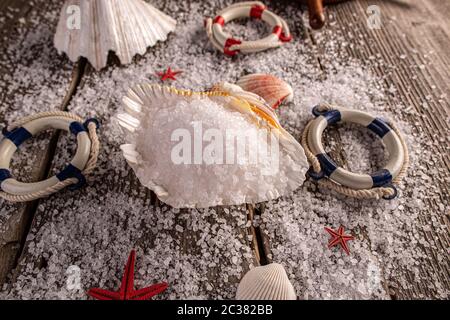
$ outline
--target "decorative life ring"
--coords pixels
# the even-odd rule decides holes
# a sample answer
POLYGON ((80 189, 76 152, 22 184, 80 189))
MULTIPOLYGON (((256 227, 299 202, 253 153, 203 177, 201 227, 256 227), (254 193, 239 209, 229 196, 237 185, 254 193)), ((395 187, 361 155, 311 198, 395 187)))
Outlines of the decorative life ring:
POLYGON ((72 189, 77 189, 86 183, 85 174, 91 172, 95 167, 97 160, 99 148, 99 143, 96 131, 99 125, 97 119, 89 119, 83 123, 83 120, 78 116, 65 112, 60 111, 40 113, 26 118, 8 128, 3 130, 4 137, 0 143, 0 196, 7 200, 15 202, 22 202, 29 201, 48 196, 68 186, 72 185, 72 189), (13 155, 21 144, 38 133, 49 128, 69 131, 77 137, 77 150, 75 155, 69 165, 56 175, 42 181, 30 183, 25 183, 18 181, 12 177, 10 170, 10 163, 13 155))
POLYGON ((232 5, 224 9, 213 19, 208 17, 205 22, 206 31, 209 38, 212 43, 218 50, 223 51, 226 55, 233 56, 239 52, 246 53, 259 52, 271 48, 279 47, 285 42, 289 42, 292 38, 286 21, 266 8, 264 4, 260 2, 240 2, 232 5), (262 39, 254 41, 247 41, 239 40, 229 36, 224 32, 223 27, 226 23, 232 20, 246 17, 260 19, 269 24, 272 30, 271 34, 262 39))
POLYGON ((378 198, 391 199, 396 197, 397 191, 394 184, 400 182, 406 173, 409 162, 408 151, 404 140, 399 131, 393 124, 364 112, 345 108, 325 105, 313 107, 313 114, 317 117, 307 125, 302 138, 302 144, 308 159, 312 166, 309 171, 309 175, 316 180, 328 180, 327 186, 341 193, 359 198, 378 198), (333 159, 325 152, 321 139, 323 132, 328 125, 339 121, 355 123, 366 127, 372 131, 381 138, 389 154, 389 158, 385 166, 377 172, 369 174, 362 174, 351 172, 337 165, 333 159))

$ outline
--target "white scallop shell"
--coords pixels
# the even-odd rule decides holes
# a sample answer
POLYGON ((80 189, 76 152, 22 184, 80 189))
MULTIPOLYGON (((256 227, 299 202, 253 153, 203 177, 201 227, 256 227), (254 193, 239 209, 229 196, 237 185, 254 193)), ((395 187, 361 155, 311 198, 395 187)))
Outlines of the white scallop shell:
POLYGON ((293 100, 293 90, 291 86, 282 80, 273 75, 265 74, 250 74, 240 78, 236 84, 246 91, 251 92, 261 97, 266 101, 268 105, 275 109, 284 101, 288 102, 293 100))
POLYGON ((236 300, 295 300, 297 299, 295 291, 289 279, 283 266, 277 263, 272 263, 268 265, 256 267, 247 272, 247 273, 242 279, 238 287, 236 295, 236 300))
POLYGON ((175 30, 176 21, 142 0, 67 0, 62 9, 54 40, 54 44, 59 53, 65 52, 70 60, 74 62, 81 56, 87 58, 94 68, 98 70, 106 66, 109 51, 114 51, 122 64, 128 64, 136 54, 145 54, 147 48, 154 45, 158 41, 166 41, 168 33, 175 30))
MULTIPOLYGON (((275 113, 257 96, 230 84, 224 83, 216 85, 213 91, 205 92, 194 92, 187 90, 182 90, 148 83, 144 83, 129 90, 127 95, 123 99, 125 113, 119 113, 116 117, 120 126, 124 129, 126 143, 121 148, 125 158, 142 184, 156 193, 160 200, 174 207, 195 207, 199 208, 220 205, 237 205, 245 203, 256 203, 270 200, 289 193, 297 189, 304 181, 306 172, 309 166, 302 147, 279 123, 275 113), (211 167, 205 166, 200 166, 195 169, 187 169, 186 165, 177 165, 173 164, 170 156, 165 157, 166 150, 161 150, 160 146, 167 135, 162 136, 158 133, 168 129, 167 121, 155 121, 157 115, 171 115, 176 105, 190 103, 201 103, 202 99, 209 99, 225 110, 237 111, 245 116, 257 128, 269 128, 269 132, 277 141, 280 147, 280 175, 266 176, 271 182, 258 180, 253 182, 245 181, 244 177, 236 176, 239 182, 232 186, 222 181, 216 181, 217 175, 211 167), (157 130, 158 134, 154 140, 149 139, 146 130, 157 130), (263 192, 258 189, 264 182, 266 186, 263 192), (189 181, 183 180, 180 176, 189 176, 189 181), (250 106, 259 110, 255 113, 250 106), (192 178, 189 171, 185 170, 192 170, 192 178)), ((230 177, 231 165, 222 166, 219 170, 225 170, 222 177, 230 177)), ((190 107, 182 110, 187 113, 183 118, 190 118, 190 107)), ((212 119, 217 114, 211 113, 212 119)))

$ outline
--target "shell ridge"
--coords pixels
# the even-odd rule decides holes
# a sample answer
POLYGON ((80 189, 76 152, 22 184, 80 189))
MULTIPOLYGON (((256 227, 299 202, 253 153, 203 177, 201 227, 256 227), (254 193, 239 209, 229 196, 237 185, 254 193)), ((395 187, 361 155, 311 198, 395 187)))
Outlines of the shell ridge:
POLYGON ((285 270, 283 266, 277 263, 273 263, 268 265, 254 268, 247 272, 247 273, 242 279, 238 287, 236 298, 244 300, 246 299, 253 300, 287 300, 296 299, 296 295, 292 285, 288 278, 285 270))
POLYGON ((66 1, 61 11, 54 39, 54 45, 60 53, 64 52, 71 61, 75 62, 80 57, 86 57, 96 70, 100 70, 106 66, 109 51, 114 51, 122 64, 130 64, 136 54, 144 55, 149 47, 154 46, 157 41, 165 41, 169 32, 175 31, 176 21, 162 12, 141 0, 108 0, 86 1, 66 1), (83 16, 80 30, 74 29, 68 30, 66 24, 66 12, 67 6, 73 4, 78 5, 83 16))
POLYGON ((242 77, 237 81, 237 85, 241 87, 243 90, 251 92, 263 98, 273 109, 277 108, 280 103, 284 101, 288 101, 292 100, 293 96, 293 90, 291 86, 282 80, 272 75, 266 74, 257 73, 255 74, 250 74, 242 77))
MULTIPOLYGON (((273 172, 273 177, 263 178, 266 182, 264 188, 251 190, 244 189, 237 195, 212 194, 202 198, 194 199, 180 198, 181 191, 176 191, 175 187, 171 187, 172 198, 168 195, 161 199, 166 203, 175 207, 207 207, 215 205, 227 205, 247 203, 256 203, 270 200, 294 191, 303 183, 308 165, 301 145, 285 130, 281 127, 277 128, 260 116, 255 110, 265 110, 252 105, 243 97, 239 97, 218 87, 211 91, 205 92, 197 92, 146 82, 132 87, 123 99, 127 116, 121 114, 117 116, 120 125, 128 130, 131 134, 126 135, 127 142, 135 143, 138 135, 134 132, 141 126, 145 126, 145 130, 161 124, 155 122, 156 115, 166 106, 177 106, 179 101, 200 99, 207 98, 217 103, 219 107, 232 109, 247 117, 249 121, 249 126, 262 129, 266 128, 270 129, 270 133, 280 146, 280 172, 273 172)), ((139 180, 147 187, 153 190, 160 187, 158 194, 169 194, 163 187, 170 187, 170 183, 166 185, 164 177, 158 177, 152 173, 159 166, 152 164, 145 169, 149 159, 143 159, 142 167, 138 170, 134 169, 139 180), (146 174, 144 170, 149 170, 146 174)), ((123 151, 125 159, 133 161, 138 156, 129 150, 123 151)), ((260 166, 270 170, 277 163, 270 161, 260 166)), ((268 116, 277 120, 276 113, 267 106, 268 116)), ((257 286, 270 292, 265 283, 261 282, 257 286)), ((253 289, 240 289, 240 294, 250 293, 253 289)), ((147 156, 151 156, 154 151, 150 150, 147 156)), ((189 108, 185 108, 182 112, 189 112, 189 108)), ((193 175, 193 179, 204 179, 193 175)), ((270 272, 266 269, 264 273, 270 272)), ((179 106, 186 106, 186 103, 179 106)))

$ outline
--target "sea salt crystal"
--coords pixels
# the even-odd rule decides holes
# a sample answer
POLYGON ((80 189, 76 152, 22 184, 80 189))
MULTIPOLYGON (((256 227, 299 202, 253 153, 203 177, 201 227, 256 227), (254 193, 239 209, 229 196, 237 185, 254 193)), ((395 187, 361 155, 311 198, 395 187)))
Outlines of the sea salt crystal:
POLYGON ((155 101, 148 113, 141 118, 141 125, 136 133, 129 136, 136 145, 136 150, 140 155, 141 160, 135 171, 140 180, 145 184, 149 181, 163 188, 170 195, 162 198, 164 202, 176 207, 203 207, 215 205, 240 204, 248 202, 259 202, 272 199, 281 194, 287 194, 300 184, 307 169, 306 163, 296 162, 295 173, 292 159, 280 145, 276 161, 263 162, 262 158, 253 158, 252 155, 258 155, 260 148, 267 142, 267 132, 265 128, 259 128, 247 117, 240 113, 231 110, 206 97, 188 101, 181 99, 175 103, 170 100, 155 101), (210 144, 203 141, 203 134, 213 130, 218 134, 214 139, 220 142, 213 164, 206 162, 205 155, 210 144), (249 135, 253 135, 244 153, 240 154, 239 147, 235 144, 228 146, 226 140, 231 134, 237 137, 249 135), (188 147, 181 150, 184 157, 180 160, 173 160, 181 154, 173 149, 182 143, 188 143, 188 147), (183 130, 186 140, 173 142, 173 133, 183 130), (231 150, 234 155, 234 159, 229 160, 228 154, 231 150), (179 181, 187 181, 188 185, 179 181))
MULTIPOLYGON (((354 60, 347 51, 365 49, 356 41, 352 41, 337 27, 312 32, 316 42, 293 41, 280 48, 252 55, 239 55, 233 59, 227 59, 210 45, 200 24, 205 15, 212 16, 225 5, 218 1, 202 4, 173 1, 153 0, 152 5, 167 11, 178 20, 178 29, 184 33, 170 35, 168 41, 149 49, 147 53, 129 66, 113 66, 85 77, 68 109, 84 117, 97 116, 102 122, 100 133, 102 148, 97 170, 89 178, 89 186, 74 193, 66 191, 40 201, 24 256, 15 272, 17 277, 3 286, 0 297, 11 299, 86 299, 85 290, 73 291, 65 289, 67 267, 74 264, 82 269, 82 288, 101 287, 115 289, 130 248, 137 248, 136 281, 140 288, 152 282, 167 281, 170 288, 156 299, 230 299, 235 297, 237 282, 253 262, 253 252, 246 242, 247 211, 239 207, 225 208, 224 214, 214 209, 177 210, 164 205, 156 206, 145 198, 146 190, 135 180, 119 149, 124 137, 113 123, 113 116, 121 106, 120 102, 129 87, 146 79, 157 82, 156 72, 170 66, 185 71, 173 85, 201 91, 220 81, 235 81, 245 72, 264 72, 278 75, 294 87, 294 101, 277 109, 283 126, 298 139, 311 117, 311 107, 320 102, 330 102, 394 119, 404 134, 410 147, 411 166, 400 190, 403 204, 396 199, 391 202, 355 200, 336 195, 309 181, 289 195, 267 202, 256 222, 270 241, 269 261, 281 263, 285 267, 298 296, 311 299, 390 299, 383 283, 390 278, 390 286, 413 293, 415 297, 431 298, 418 293, 417 283, 426 280, 426 291, 436 298, 449 298, 448 288, 431 264, 427 263, 429 248, 437 247, 433 237, 425 237, 423 231, 448 235, 448 228, 442 220, 448 210, 448 202, 436 197, 432 190, 435 183, 450 183, 448 177, 439 181, 439 175, 430 172, 429 163, 441 163, 429 152, 430 140, 425 135, 414 106, 408 106, 410 125, 402 122, 404 109, 391 107, 401 104, 383 83, 392 83, 396 70, 378 56, 368 61, 354 60), (336 227, 341 224, 358 239, 348 242, 351 255, 342 254, 339 248, 327 249, 328 234, 323 230, 324 226, 336 227), (322 68, 312 59, 320 48, 322 68), (37 267, 43 256, 52 259, 46 266, 37 267), (428 210, 429 201, 437 202, 437 211, 428 210), (385 75, 376 77, 370 70, 373 66, 385 75), (427 178, 413 174, 421 167, 427 178), (338 50, 339 45, 349 43, 347 50, 338 50), (215 280, 209 280, 204 276, 213 272, 215 280), (405 274, 409 273, 417 281, 408 281, 405 274), (423 219, 431 223, 423 228, 423 219), (189 246, 180 247, 184 240, 189 246), (191 234, 194 240, 183 237, 191 234)), ((27 21, 32 27, 4 39, 8 45, 0 60, 2 69, 0 93, 5 99, 0 108, 5 124, 39 111, 56 110, 64 98, 73 65, 63 56, 58 56, 52 45, 53 31, 60 13, 61 1, 34 0, 35 5, 49 6, 45 16, 36 16, 38 11, 33 9, 27 21)), ((384 159, 384 147, 366 131, 344 126, 342 133, 343 149, 352 170, 375 171, 384 159)), ((35 159, 27 159, 32 147, 43 149, 46 144, 33 139, 14 158, 14 164, 24 163, 16 173, 25 178, 32 168, 35 159)), ((61 168, 71 159, 74 142, 63 135, 58 144, 55 166, 61 168)), ((18 208, 0 199, 0 230, 4 230, 18 208)), ((250 21, 241 30, 243 36, 259 36, 265 27, 250 21)), ((297 6, 288 4, 276 12, 283 16, 299 15, 297 6)), ((436 92, 428 102, 445 105, 446 93, 436 92)), ((436 258, 448 270, 447 245, 436 258)), ((235 174, 229 179, 233 185, 239 184, 242 175, 235 174)), ((417 49, 411 49, 408 54, 421 54, 417 49)), ((302 18, 307 25, 308 13, 304 12, 302 18)), ((2 11, 0 21, 6 21, 2 11)), ((410 80, 418 79, 413 73, 410 80)))

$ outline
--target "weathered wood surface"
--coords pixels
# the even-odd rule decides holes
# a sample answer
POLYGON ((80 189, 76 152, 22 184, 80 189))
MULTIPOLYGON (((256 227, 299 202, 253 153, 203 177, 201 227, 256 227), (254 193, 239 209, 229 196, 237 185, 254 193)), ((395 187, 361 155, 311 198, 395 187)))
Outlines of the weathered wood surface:
MULTIPOLYGON (((97 166, 102 170, 96 179, 95 172, 91 178, 90 190, 80 190, 72 194, 65 195, 75 202, 83 202, 90 198, 89 193, 95 190, 95 198, 106 198, 108 194, 123 194, 128 197, 136 199, 155 209, 165 210, 167 206, 159 201, 154 193, 141 184, 129 166, 127 165, 127 174, 125 178, 111 166, 111 156, 117 156, 117 152, 113 155, 100 155, 97 166), (105 172, 109 172, 108 176, 104 176, 105 172)), ((203 255, 198 241, 204 236, 204 230, 196 232, 186 225, 196 220, 183 218, 183 216, 190 216, 194 214, 188 209, 181 209, 179 216, 175 218, 175 223, 183 228, 182 232, 176 230, 172 227, 169 233, 176 243, 178 252, 168 251, 173 255, 189 255, 196 256, 198 260, 206 259, 203 255)), ((216 207, 212 209, 212 214, 203 217, 213 225, 219 220, 226 220, 234 230, 236 238, 244 247, 249 247, 249 252, 255 252, 252 243, 248 238, 244 228, 237 226, 235 222, 230 222, 229 213, 224 210, 231 210, 240 212, 242 216, 247 216, 247 209, 245 205, 232 208, 216 207)), ((30 230, 32 234, 39 233, 41 229, 54 220, 53 213, 61 210, 50 198, 41 200, 36 219, 32 223, 30 230)), ((151 251, 159 232, 144 228, 143 235, 135 242, 135 246, 146 252, 151 251)), ((225 284, 220 282, 219 274, 224 265, 208 268, 205 275, 214 288, 221 287, 225 284)), ((87 65, 82 75, 78 90, 83 92, 86 82, 92 81, 95 72, 91 66, 87 65)), ((244 271, 248 270, 250 264, 259 265, 259 260, 256 255, 249 257, 243 257, 240 266, 244 271)), ((55 155, 50 170, 57 171, 67 160, 55 155)), ((59 138, 57 149, 64 148, 72 144, 67 141, 68 136, 59 138)), ((102 123, 107 123, 109 115, 96 113, 96 117, 102 123)), ((236 284, 241 280, 237 277, 230 277, 229 284, 236 284)), ((21 262, 25 263, 30 262, 30 257, 25 254, 21 258, 21 262)), ((12 274, 13 279, 20 275, 20 265, 12 274)), ((111 55, 109 64, 119 64, 115 57, 111 55)), ((118 276, 122 273, 122 264, 118 264, 116 272, 118 276)), ((100 130, 100 139, 104 145, 107 139, 100 130)), ((37 266, 45 264, 45 259, 41 261, 31 261, 37 266)), ((125 226, 130 223, 131 218, 126 218, 124 222, 125 226)), ((105 110, 114 110, 113 102, 105 110)), ((24 242, 24 252, 26 252, 28 242, 24 242)), ((111 282, 111 286, 117 286, 116 282, 111 282)), ((161 296, 167 298, 166 293, 161 296)), ((69 106, 68 111, 73 111, 69 106)), ((76 259, 72 263, 77 264, 76 259)))
MULTIPOLYGON (((1 221, 0 244, 0 285, 4 282, 8 273, 17 262, 37 206, 37 201, 27 203, 9 204, 3 200, 2 209, 10 212, 5 221, 1 221)), ((12 164, 12 169, 19 179, 26 181, 39 181, 46 177, 56 146, 58 132, 48 132, 41 135, 42 141, 33 141, 32 145, 23 146, 21 151, 15 158, 12 164), (26 172, 18 169, 31 166, 31 172, 26 172)), ((2 67, 0 71, 3 75, 7 74, 12 77, 18 63, 15 57, 8 57, 11 53, 6 50, 11 43, 22 43, 27 33, 19 38, 16 28, 20 27, 26 29, 28 24, 27 19, 33 17, 32 6, 28 1, 1 1, 0 10, 8 13, 6 19, 0 23, 0 34, 2 41, 0 46, 1 54, 8 59, 10 63, 7 69, 2 67)), ((63 89, 66 93, 59 105, 49 105, 48 108, 64 110, 68 104, 76 88, 80 74, 78 65, 72 71, 68 70, 68 63, 61 59, 57 59, 51 67, 59 73, 66 73, 69 77, 66 85, 63 89)), ((21 87, 12 92, 7 92, 8 80, 1 84, 4 86, 0 98, 2 109, 0 116, 0 121, 6 124, 5 117, 21 108, 14 99, 14 93, 31 91, 30 96, 35 95, 38 89, 34 92, 28 88, 21 87)), ((54 5, 45 0, 41 7, 41 11, 33 14, 44 14, 49 6, 54 5)), ((52 86, 52 79, 46 85, 52 86)))
MULTIPOLYGON (((6 239, 1 254, 6 257, 0 260, 0 268, 1 272, 0 285, 8 279, 8 284, 13 284, 21 272, 21 268, 28 263, 32 263, 36 269, 46 268, 49 257, 48 255, 38 258, 27 255, 28 242, 26 241, 27 235, 36 235, 44 228, 55 221, 55 213, 64 214, 59 207, 52 202, 52 197, 33 202, 28 209, 21 209, 17 214, 13 214, 8 225, 14 232, 14 238, 10 237, 11 230, 2 236, 6 239), (23 221, 17 220, 25 215, 23 221), (12 242, 15 246, 11 247, 12 242)), ((103 175, 106 171, 111 173, 98 179, 90 177, 97 182, 91 183, 91 190, 95 189, 96 197, 102 198, 108 194, 120 193, 135 198, 147 205, 164 210, 164 205, 156 198, 155 194, 147 189, 139 182, 129 166, 126 166, 128 172, 125 178, 121 176, 121 172, 114 172, 107 154, 102 153, 98 165, 102 171, 103 175)), ((67 135, 56 134, 51 134, 53 144, 44 153, 36 151, 35 157, 48 153, 44 161, 45 169, 36 162, 33 168, 40 175, 33 175, 29 181, 36 181, 51 174, 71 159, 60 156, 60 150, 73 148, 73 144, 67 139, 67 135)), ((82 61, 75 65, 70 84, 65 98, 59 109, 76 112, 81 110, 71 110, 69 104, 76 91, 90 90, 89 86, 85 88, 86 84, 93 80, 96 74, 92 67, 82 61)), ((197 255, 199 260, 204 259, 198 243, 202 232, 193 232, 186 229, 186 219, 176 219, 177 223, 184 228, 184 232, 173 230, 170 234, 179 249, 179 254, 197 255)), ((259 265, 258 254, 252 243, 248 238, 248 234, 252 234, 250 228, 248 232, 233 223, 229 223, 235 231, 236 241, 240 242, 243 247, 249 247, 248 252, 254 252, 254 256, 241 257, 238 261, 242 261, 239 267, 245 272, 249 269, 250 264, 259 265)), ((134 244, 144 250, 151 251, 156 234, 150 230, 145 230, 144 235, 134 244)), ((63 197, 75 203, 81 203, 88 201, 90 190, 80 190, 80 192, 66 193, 63 197)), ((213 209, 212 214, 205 217, 214 224, 221 220, 229 220, 228 215, 224 210, 230 210, 227 208, 218 207, 213 209)), ((218 274, 225 266, 209 267, 205 275, 215 287, 225 285, 218 282, 218 274)), ((244 205, 229 209, 240 212, 241 216, 246 217, 248 208, 244 205)), ((104 123, 108 122, 110 114, 98 114, 92 115, 104 123)), ((119 65, 117 58, 110 54, 109 65, 119 65)), ((229 283, 235 285, 240 281, 239 277, 230 277, 229 283)), ((123 265, 115 265, 117 275, 121 274, 123 265)), ((77 253, 74 253, 72 264, 78 264, 77 253)), ((106 139, 100 130, 100 139, 104 145, 106 139)), ((113 110, 117 105, 109 106, 105 110, 113 110)), ((124 225, 128 224, 131 219, 125 218, 124 225)), ((70 64, 65 57, 61 59, 70 64)), ((118 284, 111 282, 111 287, 118 284)), ((48 46, 52 46, 52 42, 48 42, 48 46)), ((182 210, 180 216, 187 211, 182 210)), ((67 214, 72 208, 67 208, 67 214)), ((19 167, 21 162, 16 162, 19 167)), ((45 12, 44 6, 41 11, 45 12)))
MULTIPOLYGON (((330 15, 329 30, 320 44, 316 44, 314 32, 310 30, 307 32, 318 52, 317 59, 321 69, 327 69, 333 62, 326 59, 321 53, 325 51, 324 46, 326 41, 333 41, 337 36, 346 38, 347 46, 335 50, 345 50, 350 57, 354 57, 363 61, 375 58, 382 61, 378 67, 372 67, 371 71, 378 76, 385 79, 386 88, 392 83, 399 87, 395 97, 390 99, 388 109, 410 125, 417 133, 424 133, 429 142, 429 147, 439 160, 436 165, 444 169, 444 176, 432 178, 436 186, 435 197, 427 200, 427 209, 422 212, 418 220, 424 227, 430 219, 430 212, 441 212, 443 203, 447 209, 440 222, 450 228, 448 207, 449 197, 450 157, 448 140, 450 125, 448 121, 450 114, 448 99, 450 92, 450 58, 448 54, 450 50, 449 23, 450 2, 441 1, 361 1, 348 2, 328 7, 326 12, 330 15), (378 30, 370 30, 367 26, 367 8, 371 5, 378 5, 381 13, 382 28, 378 30), (416 112, 412 114, 405 114, 397 108, 399 101, 414 108, 416 112), (434 101, 429 104, 424 108, 424 102, 429 100, 434 101), (443 92, 446 96, 437 96, 437 92, 443 92)), ((402 271, 402 279, 385 278, 382 283, 392 299, 406 299, 431 298, 435 296, 436 288, 431 279, 431 274, 437 275, 440 285, 448 290, 450 286, 450 268, 448 256, 445 264, 437 259, 438 254, 447 252, 450 245, 449 233, 438 233, 424 228, 423 233, 430 239, 437 239, 437 248, 426 248, 426 254, 433 258, 420 263, 420 272, 423 279, 418 282, 409 270, 402 271), (407 286, 401 281, 406 279, 407 286)), ((345 155, 337 131, 330 128, 328 133, 333 145, 331 155, 341 165, 345 166, 345 155)), ((272 241, 262 230, 258 230, 263 241, 263 252, 270 257, 272 241)), ((264 214, 264 208, 257 213, 264 214)), ((336 47, 342 45, 335 42, 336 47)))
MULTIPOLYGON (((448 121, 450 114, 448 99, 450 92, 450 73, 448 53, 450 49, 449 32, 450 23, 447 15, 450 9, 450 3, 445 1, 411 1, 398 2, 378 1, 360 1, 336 7, 336 28, 342 28, 342 33, 352 34, 355 39, 362 39, 366 43, 356 49, 348 48, 350 54, 361 59, 368 59, 372 56, 379 54, 384 63, 372 71, 377 75, 385 77, 386 84, 395 83, 398 89, 397 96, 390 101, 389 110, 399 115, 417 132, 424 133, 429 143, 430 150, 439 158, 437 166, 443 168, 444 177, 433 177, 433 181, 437 186, 435 198, 427 199, 427 209, 422 211, 418 221, 425 226, 431 212, 440 212, 439 203, 445 203, 448 209, 449 193, 448 177, 450 176, 449 145, 445 142, 450 132, 450 125, 448 121), (367 23, 364 13, 369 5, 379 5, 382 16, 382 27, 378 30, 370 30, 364 27, 367 23), (398 110, 398 100, 414 108, 417 112, 403 116, 402 110, 398 110), (397 66, 391 72, 387 72, 383 66, 397 66), (437 91, 447 94, 444 98, 437 96, 437 91), (345 29, 345 23, 352 22, 352 26, 345 29), (402 53, 408 58, 403 60, 402 53), (423 103, 429 100, 427 107, 423 103), (425 99, 428 95, 433 99, 425 99), (417 54, 411 54, 415 49, 417 54)), ((436 259, 438 253, 447 252, 450 244, 449 233, 437 233, 432 229, 428 231, 424 231, 427 238, 438 239, 436 248, 426 248, 427 255, 433 258, 420 264, 420 273, 429 276, 433 273, 438 276, 440 284, 446 288, 450 286, 449 269, 449 259, 444 264, 436 259)), ((399 299, 432 297, 436 289, 432 281, 427 281, 425 276, 419 283, 409 283, 407 288, 397 279, 385 279, 392 298, 399 299)), ((449 211, 441 217, 442 224, 449 226, 449 211)), ((414 279, 414 275, 407 271, 403 271, 404 279, 414 279)))
MULTIPOLYGON (((399 87, 398 98, 406 101, 416 109, 421 116, 408 116, 405 120, 419 132, 424 132, 431 141, 440 143, 430 143, 430 148, 440 156, 441 165, 448 169, 450 165, 448 145, 441 143, 439 132, 449 132, 449 125, 448 121, 449 109, 446 98, 442 99, 442 103, 432 103, 426 110, 421 106, 426 95, 434 95, 433 85, 450 95, 450 63, 449 22, 450 2, 428 0, 419 2, 415 1, 370 1, 355 1, 327 8, 327 13, 332 14, 337 23, 332 25, 331 29, 349 37, 348 42, 364 33, 361 39, 367 43, 353 48, 349 46, 345 48, 351 56, 363 59, 379 54, 387 65, 397 65, 396 69, 387 71, 381 66, 372 70, 375 74, 386 77, 387 81, 392 81, 399 87), (367 31, 366 8, 371 4, 379 5, 385 22, 381 30, 367 31), (426 64, 426 69, 412 69, 398 57, 404 48, 414 48, 419 54, 414 55, 414 64, 426 64), (430 49, 434 57, 432 63, 427 63, 422 56, 431 54, 430 49), (440 113, 443 117, 433 117, 440 113)), ((23 249, 27 232, 37 207, 37 202, 26 205, 7 205, 9 210, 16 212, 6 221, 1 221, 4 226, 0 231, 0 284, 5 281, 6 276, 17 263, 18 256, 23 249)), ((51 169, 60 159, 53 160, 55 146, 62 141, 56 133, 48 136, 54 142, 43 152, 37 150, 27 153, 33 157, 33 170, 30 180, 37 180, 46 176, 51 169)), ((154 195, 140 185, 133 174, 128 174, 126 185, 114 180, 109 181, 110 186, 100 192, 119 191, 135 195, 144 201, 158 205, 154 195)), ((13 37, 15 33, 10 33, 18 19, 30 15, 30 8, 26 1, 1 0, 0 9, 15 7, 11 16, 0 25, 2 37, 13 37)), ((251 226, 247 233, 253 236, 252 244, 243 242, 252 247, 255 262, 264 264, 270 261, 271 242, 259 228, 251 226)), ((390 292, 392 298, 411 298, 426 297, 433 298, 433 290, 425 283, 419 283, 407 288, 401 288, 400 284, 396 282, 395 289, 390 292)), ((84 81, 89 78, 92 71, 89 67, 84 71, 82 67, 72 72, 72 79, 67 80, 66 97, 58 108, 65 109, 74 91, 70 84, 77 84, 81 76, 81 82, 78 89, 82 90, 84 81), (83 72, 82 77, 77 71, 83 72)), ((449 286, 449 267, 432 260, 431 265, 423 265, 424 274, 431 272, 438 274, 443 286, 449 286)), ((195 252, 196 235, 182 233, 174 235, 180 243, 182 251, 195 252)), ((445 179, 438 181, 437 197, 448 204, 449 186, 445 179)), ((449 238, 436 233, 431 230, 428 236, 439 238, 441 247, 436 250, 447 252, 450 243, 449 238)), ((339 135, 332 131, 332 136, 336 142, 335 156, 345 163, 345 155, 339 148, 339 135)), ((254 214, 263 214, 264 205, 256 209, 252 206, 247 206, 250 221, 254 214)), ((326 69, 329 62, 321 56, 319 44, 316 58, 322 69, 326 69)), ((33 221, 32 228, 36 229, 51 217, 41 213, 40 219, 33 221)), ((41 212, 52 212, 52 202, 43 200, 44 208, 41 212)), ((435 210, 438 202, 429 200, 429 210, 435 210)), ((304 37, 310 37, 314 41, 314 35, 305 28, 304 37)), ((387 288, 396 279, 384 279, 387 288)), ((15 159, 15 164, 18 168, 25 159, 15 159)), ((389 107, 396 113, 394 99, 389 107)), ((1 96, 2 104, 8 102, 8 97, 1 96)), ((2 41, 1 49, 7 48, 7 41, 2 41)), ((441 218, 449 225, 448 214, 441 218)), ((424 211, 421 219, 427 220, 427 211, 424 211)), ((405 279, 412 279, 411 275, 405 272, 405 279)), ((214 269, 208 277, 214 280, 214 269)), ((429 248, 429 254, 433 255, 435 249, 429 248)), ((219 208, 217 215, 223 217, 219 208)), ((0 114, 0 121, 6 115, 0 114)), ((67 67, 61 63, 60 68, 67 67)), ((0 72, 11 72, 9 69, 0 72)), ((45 4, 40 9, 45 10, 45 4)), ((73 195, 78 198, 83 195, 73 195)), ((26 260, 26 255, 20 258, 26 260)))
MULTIPOLYGON (((450 92, 450 81, 448 63, 448 51, 450 47, 448 30, 450 25, 448 19, 443 19, 442 12, 448 12, 448 2, 434 1, 424 1, 419 3, 414 1, 401 2, 371 1, 360 1, 353 3, 347 3, 336 7, 336 28, 341 28, 342 33, 352 34, 354 38, 365 40, 364 44, 356 49, 348 48, 349 54, 364 60, 379 54, 383 63, 373 71, 376 75, 385 76, 386 87, 391 83, 396 83, 399 94, 389 102, 389 110, 397 114, 417 132, 424 133, 434 154, 439 155, 439 166, 446 169, 444 173, 448 178, 450 171, 448 144, 443 143, 441 132, 447 137, 450 129, 448 121, 450 111, 447 98, 436 97, 436 92, 444 92, 448 96, 450 92), (383 23, 381 29, 372 31, 364 27, 367 23, 364 13, 369 5, 379 5, 383 23), (412 106, 418 113, 403 115, 402 110, 398 110, 398 100, 412 106), (423 106, 427 96, 433 97, 428 108, 423 106), (397 66, 388 73, 385 66, 397 66), (403 61, 402 54, 412 60, 403 61), (345 23, 352 22, 352 27, 345 27, 345 23), (432 56, 432 63, 425 57, 432 56), (417 54, 411 54, 412 50, 417 50, 417 54), (422 68, 416 66, 427 66, 422 68)), ((438 252, 446 252, 450 242, 448 235, 429 231, 424 231, 427 237, 438 239, 436 248, 426 248, 427 255, 434 258, 420 264, 421 275, 433 273, 438 276, 440 284, 447 288, 450 284, 448 259, 444 265, 435 258, 438 252)), ((419 283, 409 284, 408 288, 404 287, 398 279, 385 279, 392 298, 399 299, 432 297, 435 289, 433 281, 423 280, 419 283)), ((427 209, 422 212, 419 220, 425 226, 430 212, 439 212, 439 203, 449 203, 449 186, 444 177, 434 177, 433 181, 437 184, 436 199, 427 199, 427 209)), ((404 279, 415 279, 410 272, 404 271, 404 279)), ((448 225, 448 213, 442 217, 442 223, 448 225)))

